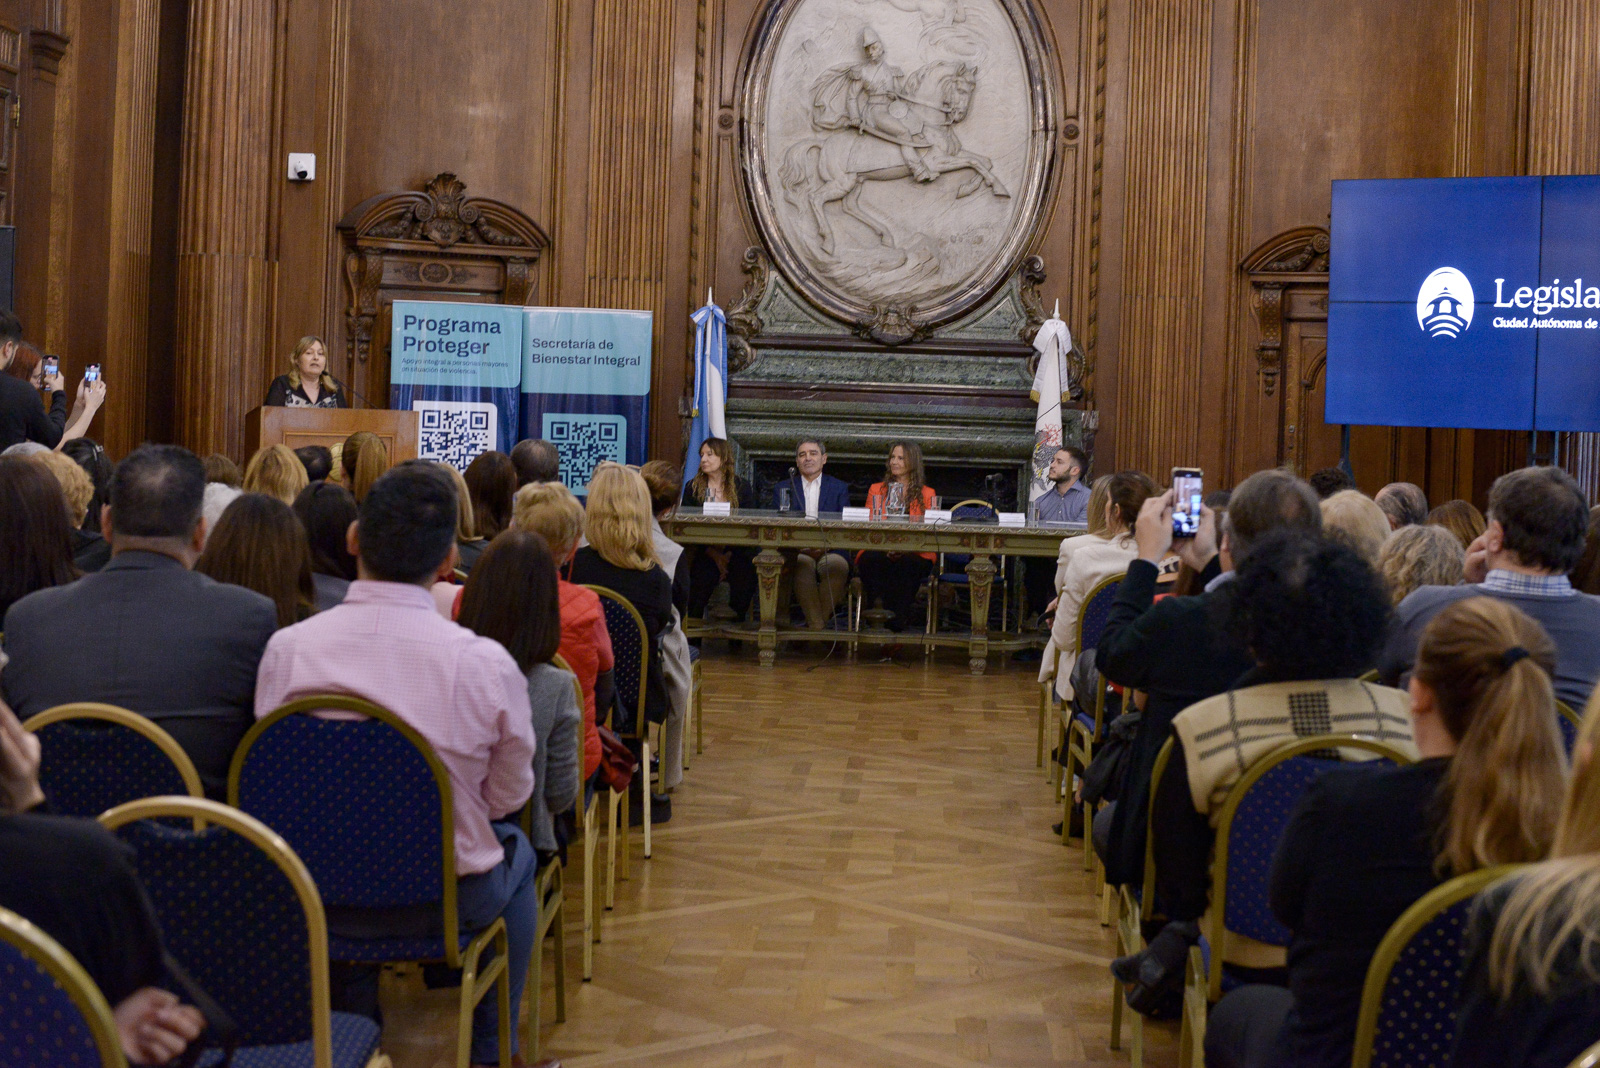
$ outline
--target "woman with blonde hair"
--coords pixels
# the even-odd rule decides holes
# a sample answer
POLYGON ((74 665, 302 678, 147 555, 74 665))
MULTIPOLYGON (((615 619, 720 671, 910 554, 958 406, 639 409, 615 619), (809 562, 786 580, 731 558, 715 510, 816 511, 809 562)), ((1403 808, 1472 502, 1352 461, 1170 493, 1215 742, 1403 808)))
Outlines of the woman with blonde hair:
POLYGON ((442 462, 437 465, 447 473, 455 487, 457 498, 456 540, 459 559, 457 569, 470 574, 473 566, 488 545, 488 540, 478 535, 476 512, 469 487, 462 473, 451 464, 442 462))
POLYGON ((1392 603, 1397 605, 1421 586, 1454 586, 1462 583, 1465 552, 1457 537, 1444 527, 1429 524, 1407 526, 1393 532, 1385 542, 1378 556, 1377 567, 1388 588, 1392 603))
POLYGON ((245 471, 242 488, 247 493, 262 493, 276 498, 291 506, 296 497, 309 483, 305 468, 293 451, 282 443, 260 449, 250 460, 245 471))
POLYGON ((1321 501, 1322 528, 1327 536, 1352 548, 1370 565, 1376 566, 1379 554, 1390 533, 1388 519, 1380 507, 1370 498, 1356 490, 1342 490, 1321 501))
MULTIPOLYGON (((673 626, 672 584, 657 555, 651 532, 651 499, 647 484, 638 471, 607 461, 596 467, 589 483, 585 522, 588 544, 578 550, 571 567, 572 582, 607 588, 621 595, 637 610, 645 625, 649 651, 646 689, 645 716, 650 723, 664 723, 670 711, 662 660, 662 636, 673 626)), ((632 722, 632 695, 625 695, 619 706, 618 732, 625 735, 642 734, 646 724, 632 722)), ((653 822, 664 822, 671 817, 665 796, 653 801, 653 822)), ((643 799, 640 795, 637 811, 642 815, 643 799)))
POLYGON ((349 408, 349 403, 342 390, 329 372, 325 345, 319 337, 308 335, 298 340, 291 354, 288 372, 275 378, 271 384, 264 405, 269 406, 336 408, 349 408))
POLYGON ((390 466, 387 448, 376 434, 366 431, 358 431, 348 437, 341 447, 340 464, 345 485, 360 504, 371 486, 390 466))
MULTIPOLYGON (((561 623, 560 655, 578 677, 584 696, 584 779, 596 773, 603 752, 597 728, 597 708, 602 723, 614 703, 613 649, 597 594, 562 577, 558 582, 561 623)), ((511 530, 540 534, 548 545, 560 573, 570 563, 583 535, 585 513, 581 504, 562 482, 532 482, 520 488, 514 498, 511 530)))
POLYGON ((81 466, 61 452, 44 452, 31 458, 49 469, 60 484, 65 497, 72 524, 70 532, 74 564, 84 573, 98 572, 110 559, 110 544, 99 534, 84 530, 89 504, 95 494, 93 482, 81 466))
MULTIPOLYGON (((1420 761, 1402 766, 1367 763, 1333 768, 1319 776, 1298 802, 1279 846, 1268 893, 1273 914, 1290 931, 1288 987, 1244 986, 1227 995, 1211 1013, 1206 1040, 1206 1064, 1215 1068, 1254 1068, 1267 1065, 1348 1067, 1367 968, 1382 937, 1406 909, 1444 879, 1490 866, 1536 861, 1546 856, 1556 836, 1566 771, 1550 674, 1555 664, 1555 648, 1538 623, 1505 601, 1477 596, 1448 606, 1429 623, 1421 638, 1411 690, 1411 730, 1420 761)), ((1492 1063, 1498 1068, 1528 1061, 1505 1057, 1492 1063)), ((1590 810, 1586 835, 1597 825, 1590 810)))
POLYGON ((1600 742, 1600 693, 1598 689, 1588 703, 1573 754, 1572 775, 1548 859, 1493 887, 1482 896, 1469 927, 1467 962, 1453 1064, 1462 1068, 1503 1068, 1508 1065, 1563 1066, 1573 1062, 1600 1037, 1600 767, 1595 758, 1600 742))

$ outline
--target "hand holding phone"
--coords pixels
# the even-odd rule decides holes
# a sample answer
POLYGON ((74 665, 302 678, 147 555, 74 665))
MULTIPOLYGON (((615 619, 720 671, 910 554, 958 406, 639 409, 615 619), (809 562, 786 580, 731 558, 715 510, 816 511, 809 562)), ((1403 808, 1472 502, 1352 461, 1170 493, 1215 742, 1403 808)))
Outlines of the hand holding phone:
POLYGON ((1172 532, 1174 540, 1193 538, 1199 531, 1203 502, 1203 472, 1197 468, 1174 467, 1172 471, 1172 532))
POLYGON ((84 380, 90 382, 99 380, 101 371, 101 365, 97 363, 88 365, 85 372, 84 380))
POLYGON ((44 375, 47 377, 58 375, 59 371, 59 360, 57 356, 51 355, 46 355, 43 360, 44 368, 44 375))

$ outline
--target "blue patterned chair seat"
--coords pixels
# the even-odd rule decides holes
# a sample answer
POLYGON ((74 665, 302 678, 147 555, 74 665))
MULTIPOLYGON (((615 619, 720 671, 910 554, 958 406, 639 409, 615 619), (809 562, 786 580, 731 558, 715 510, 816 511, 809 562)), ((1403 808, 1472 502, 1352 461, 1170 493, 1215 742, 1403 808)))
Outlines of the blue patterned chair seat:
POLYGON ((701 658, 701 651, 699 647, 691 646, 689 650, 689 658, 691 663, 699 661, 701 658))
POLYGON ((1463 970, 1466 923, 1475 898, 1467 898, 1442 910, 1407 942, 1396 959, 1384 987, 1373 1046, 1372 1065, 1399 1068, 1449 1063, 1454 1040, 1459 988, 1463 970))
MULTIPOLYGON (((357 962, 378 963, 397 961, 428 961, 445 959, 445 949, 441 937, 431 936, 380 938, 347 938, 329 935, 329 960, 351 963, 357 962)), ((459 937, 459 948, 465 950, 477 933, 462 933, 459 937)))
POLYGON ((84 1016, 66 989, 30 957, 8 942, 0 941, 0 1064, 46 1068, 88 1068, 102 1063, 93 1035, 84 1016))
POLYGON ((1258 779, 1240 801, 1229 830, 1224 919, 1226 929, 1268 945, 1287 946, 1292 933, 1279 922, 1269 906, 1269 876, 1274 857, 1296 803, 1316 777, 1339 761, 1297 755, 1274 766, 1258 779))
POLYGON ((122 803, 153 796, 186 795, 189 791, 180 772, 158 745, 133 730, 115 723, 78 721, 53 723, 38 730, 43 757, 39 773, 40 783, 56 814, 92 818, 122 803))
POLYGON ((1073 719, 1076 724, 1085 731, 1092 736, 1094 733, 1094 717, 1084 712, 1079 712, 1074 715, 1073 719))
POLYGON ((1577 737, 1577 727, 1567 716, 1558 713, 1558 723, 1565 751, 1571 755, 1577 737))
MULTIPOLYGON (((332 1068, 363 1068, 378 1049, 380 1034, 379 1026, 368 1017, 335 1011, 331 1016, 332 1068)), ((299 1043, 242 1048, 236 1051, 232 1062, 235 1068, 304 1068, 313 1064, 312 1043, 307 1041, 299 1043)), ((209 1068, 222 1062, 221 1051, 213 1049, 199 1059, 199 1068, 209 1068)))

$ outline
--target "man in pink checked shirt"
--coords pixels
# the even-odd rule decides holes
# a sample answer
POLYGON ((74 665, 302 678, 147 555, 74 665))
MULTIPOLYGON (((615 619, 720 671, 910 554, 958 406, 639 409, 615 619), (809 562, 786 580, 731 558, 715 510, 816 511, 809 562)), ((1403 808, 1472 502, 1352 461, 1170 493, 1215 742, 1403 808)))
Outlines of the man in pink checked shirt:
MULTIPOLYGON (((514 1054, 519 1032, 516 1018, 529 965, 537 919, 536 854, 522 831, 512 824, 494 822, 514 815, 533 791, 532 759, 535 743, 526 679, 504 647, 440 617, 428 587, 455 567, 456 494, 452 481, 433 464, 414 462, 397 466, 373 484, 347 537, 360 569, 342 604, 274 634, 259 666, 254 709, 258 718, 298 696, 332 692, 353 694, 393 711, 429 741, 450 775, 453 790, 459 915, 463 930, 480 930, 501 915, 507 924, 514 1054)), ((473 1063, 497 1063, 497 999, 491 996, 481 1001, 473 1019, 473 1063)), ((370 977, 369 1012, 376 1004, 375 969, 370 977)))

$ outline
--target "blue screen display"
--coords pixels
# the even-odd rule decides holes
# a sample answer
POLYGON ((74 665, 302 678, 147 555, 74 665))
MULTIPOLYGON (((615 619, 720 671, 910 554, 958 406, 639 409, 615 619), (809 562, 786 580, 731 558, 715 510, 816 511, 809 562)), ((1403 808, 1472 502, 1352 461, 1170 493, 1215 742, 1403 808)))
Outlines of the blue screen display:
POLYGON ((1333 187, 1327 363, 1327 423, 1527 430, 1600 430, 1600 178, 1581 176, 1450 179, 1335 181, 1333 187))

